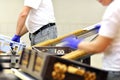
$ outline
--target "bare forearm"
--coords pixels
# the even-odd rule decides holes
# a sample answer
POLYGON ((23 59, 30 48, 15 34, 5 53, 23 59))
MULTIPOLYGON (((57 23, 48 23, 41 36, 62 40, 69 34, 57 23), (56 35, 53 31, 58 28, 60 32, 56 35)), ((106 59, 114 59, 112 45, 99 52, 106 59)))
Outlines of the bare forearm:
POLYGON ((18 19, 16 31, 17 36, 18 35, 20 35, 21 31, 24 26, 25 22, 27 16, 24 16, 20 15, 18 19))
POLYGON ((23 9, 20 14, 18 19, 16 33, 18 35, 22 35, 27 32, 27 30, 25 26, 24 27, 26 19, 29 13, 31 8, 30 7, 24 6, 23 9))
POLYGON ((102 52, 109 46, 113 39, 107 38, 108 37, 98 36, 96 39, 90 42, 81 42, 78 46, 78 48, 83 50, 87 52, 88 53, 98 53, 102 52))
POLYGON ((25 25, 24 26, 21 31, 20 36, 22 36, 28 32, 28 31, 25 25))
POLYGON ((100 49, 97 45, 96 45, 90 42, 81 42, 78 46, 79 49, 83 50, 88 53, 98 53, 103 51, 101 50, 100 49))

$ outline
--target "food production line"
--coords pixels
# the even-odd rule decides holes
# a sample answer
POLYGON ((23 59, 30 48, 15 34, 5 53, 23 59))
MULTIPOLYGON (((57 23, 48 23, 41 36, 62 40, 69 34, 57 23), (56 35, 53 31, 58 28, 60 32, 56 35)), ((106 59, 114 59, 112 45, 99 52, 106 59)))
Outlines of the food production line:
MULTIPOLYGON (((16 49, 11 51, 12 55, 11 53, 9 56, 9 60, 6 62, 11 62, 8 64, 12 64, 12 66, 9 66, 9 67, 15 76, 16 76, 21 80, 74 80, 106 80, 106 79, 108 72, 104 70, 93 67, 90 64, 90 56, 92 56, 91 54, 87 54, 82 50, 75 50, 68 47, 64 47, 62 46, 63 44, 61 41, 65 38, 70 36, 73 35, 77 36, 77 38, 85 38, 85 40, 89 40, 90 41, 94 39, 97 35, 97 30, 98 32, 99 27, 95 27, 93 24, 93 26, 87 27, 83 29, 67 34, 63 36, 58 37, 58 38, 45 41, 28 48, 26 48, 23 44, 22 46, 22 50, 16 51, 16 49), (12 56, 14 55, 14 60, 11 61, 12 57, 10 57, 11 56, 12 56), (13 53, 14 50, 15 54, 15 56, 13 53), (15 63, 13 66, 13 61, 15 63), (17 64, 17 68, 16 66, 17 64)), ((0 58, 4 64, 5 61, 6 60, 1 58, 0 58)), ((8 56, 7 54, 6 56, 8 56)), ((4 68, 6 68, 5 66, 4 68)))

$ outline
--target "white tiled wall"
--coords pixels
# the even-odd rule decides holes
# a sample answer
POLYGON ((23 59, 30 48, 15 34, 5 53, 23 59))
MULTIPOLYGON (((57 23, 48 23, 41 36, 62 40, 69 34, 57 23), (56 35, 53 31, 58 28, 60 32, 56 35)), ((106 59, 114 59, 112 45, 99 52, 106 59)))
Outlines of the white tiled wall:
MULTIPOLYGON (((100 21, 103 13, 104 11, 104 7, 101 6, 100 3, 97 2, 97 0, 52 0, 53 2, 55 13, 56 20, 57 22, 58 32, 59 36, 66 34, 81 28, 89 26, 95 23, 100 21)), ((0 34, 3 34, 7 36, 13 36, 15 32, 17 19, 18 15, 21 10, 23 6, 23 1, 25 0, 0 0, 0 34)), ((101 56, 99 54, 96 61, 96 57, 93 56, 92 59, 92 64, 97 67, 100 67, 101 65, 101 61, 98 60, 101 60, 101 56), (99 62, 96 62, 97 61, 99 62)), ((28 34, 26 34, 26 35, 22 37, 22 40, 29 46, 30 42, 29 44, 28 34)))

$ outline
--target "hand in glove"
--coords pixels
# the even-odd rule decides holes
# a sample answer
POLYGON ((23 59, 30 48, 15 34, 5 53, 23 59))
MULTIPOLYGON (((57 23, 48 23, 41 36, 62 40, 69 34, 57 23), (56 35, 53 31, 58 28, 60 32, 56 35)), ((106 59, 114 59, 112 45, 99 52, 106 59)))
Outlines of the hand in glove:
MULTIPOLYGON (((14 42, 20 42, 20 36, 18 35, 14 35, 12 39, 10 39, 14 42)), ((10 43, 10 47, 11 46, 14 44, 10 43)))
POLYGON ((76 36, 72 36, 68 37, 62 40, 62 42, 65 44, 63 46, 69 47, 73 49, 77 49, 78 48, 78 44, 84 39, 77 39, 76 36))
POLYGON ((101 26, 102 25, 98 24, 96 26, 95 24, 95 28, 96 30, 97 28, 96 33, 98 33, 101 26))

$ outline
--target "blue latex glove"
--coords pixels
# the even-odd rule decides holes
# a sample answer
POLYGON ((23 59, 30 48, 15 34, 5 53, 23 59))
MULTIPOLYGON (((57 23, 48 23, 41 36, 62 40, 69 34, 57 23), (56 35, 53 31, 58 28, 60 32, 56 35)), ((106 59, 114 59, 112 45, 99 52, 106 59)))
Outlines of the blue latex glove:
POLYGON ((18 35, 14 35, 14 38, 13 36, 12 41, 16 42, 20 42, 20 36, 18 35))
MULTIPOLYGON (((18 35, 14 35, 12 39, 11 40, 15 42, 20 42, 20 36, 18 35)), ((10 43, 10 46, 14 45, 12 44, 14 43, 10 43)))
POLYGON ((77 37, 75 36, 71 36, 69 37, 68 37, 62 40, 62 42, 65 44, 63 46, 69 47, 73 49, 77 49, 78 48, 78 44, 84 39, 77 39, 77 37))
POLYGON ((96 30, 97 28, 96 33, 98 33, 101 26, 102 25, 98 24, 96 26, 95 24, 95 28, 96 30))

